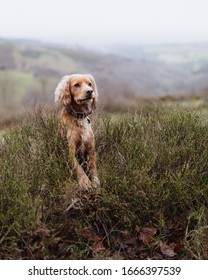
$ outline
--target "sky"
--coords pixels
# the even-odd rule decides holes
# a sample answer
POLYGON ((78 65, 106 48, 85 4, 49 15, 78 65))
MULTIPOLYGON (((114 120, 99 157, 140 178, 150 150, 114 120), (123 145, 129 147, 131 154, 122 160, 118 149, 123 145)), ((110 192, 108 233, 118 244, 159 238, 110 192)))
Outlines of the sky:
POLYGON ((208 0, 0 0, 0 38, 16 38, 33 39, 60 44, 90 46, 120 44, 151 44, 208 42, 208 0))

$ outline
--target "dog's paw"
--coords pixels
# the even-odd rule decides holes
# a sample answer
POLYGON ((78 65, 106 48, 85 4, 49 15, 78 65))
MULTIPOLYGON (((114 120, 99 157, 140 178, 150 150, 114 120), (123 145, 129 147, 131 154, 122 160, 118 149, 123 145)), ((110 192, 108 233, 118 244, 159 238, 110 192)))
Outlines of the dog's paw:
POLYGON ((100 181, 98 177, 94 176, 92 180, 93 187, 98 188, 96 187, 100 187, 100 181))
POLYGON ((88 190, 88 191, 92 189, 92 184, 88 177, 86 176, 88 175, 83 175, 79 180, 79 187, 84 190, 88 190))

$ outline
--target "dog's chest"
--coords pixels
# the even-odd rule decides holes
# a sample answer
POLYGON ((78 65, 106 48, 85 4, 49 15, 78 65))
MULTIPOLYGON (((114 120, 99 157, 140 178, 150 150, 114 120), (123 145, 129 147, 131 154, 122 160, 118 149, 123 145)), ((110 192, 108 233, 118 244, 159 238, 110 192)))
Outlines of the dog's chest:
POLYGON ((90 121, 87 119, 83 119, 85 120, 78 120, 78 124, 80 129, 80 138, 82 139, 80 139, 82 143, 86 143, 89 142, 91 135, 91 128, 90 121))

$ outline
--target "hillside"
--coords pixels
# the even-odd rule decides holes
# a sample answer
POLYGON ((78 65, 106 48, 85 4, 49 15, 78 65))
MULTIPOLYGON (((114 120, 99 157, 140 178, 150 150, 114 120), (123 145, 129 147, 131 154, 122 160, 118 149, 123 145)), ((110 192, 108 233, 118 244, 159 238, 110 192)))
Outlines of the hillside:
POLYGON ((159 81, 161 79, 157 76, 159 82, 162 86, 168 79, 172 82, 167 85, 167 89, 166 94, 170 93, 174 94, 182 93, 182 94, 190 92, 195 93, 202 91, 207 90, 208 58, 208 43, 202 43, 200 44, 163 45, 143 46, 133 45, 113 46, 107 50, 110 53, 114 53, 118 54, 123 57, 135 60, 145 60, 146 62, 151 64, 153 62, 160 64, 161 69, 169 71, 166 75, 161 77, 165 81, 159 81))
POLYGON ((136 97, 143 96, 160 96, 173 95, 175 96, 188 93, 196 93, 204 91, 208 88, 208 45, 173 46, 143 47, 139 46, 131 47, 122 47, 103 50, 98 51, 88 50, 81 47, 68 48, 64 46, 57 46, 34 41, 14 40, 2 40, 0 42, 0 96, 2 107, 26 106, 35 102, 42 103, 51 102, 53 98, 53 92, 56 85, 60 78, 67 73, 84 72, 89 72, 93 74, 97 82, 100 94, 100 104, 104 104, 124 102, 128 104, 130 97, 133 101, 136 97))

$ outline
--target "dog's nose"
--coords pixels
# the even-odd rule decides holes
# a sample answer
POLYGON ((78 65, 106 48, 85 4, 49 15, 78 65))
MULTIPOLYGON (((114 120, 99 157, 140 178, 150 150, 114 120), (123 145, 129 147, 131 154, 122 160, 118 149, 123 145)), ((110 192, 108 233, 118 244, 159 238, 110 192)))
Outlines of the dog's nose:
POLYGON ((91 96, 93 92, 93 90, 89 90, 85 93, 89 96, 91 96))

